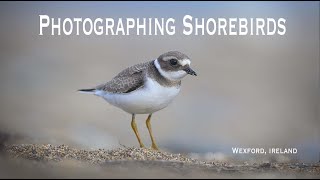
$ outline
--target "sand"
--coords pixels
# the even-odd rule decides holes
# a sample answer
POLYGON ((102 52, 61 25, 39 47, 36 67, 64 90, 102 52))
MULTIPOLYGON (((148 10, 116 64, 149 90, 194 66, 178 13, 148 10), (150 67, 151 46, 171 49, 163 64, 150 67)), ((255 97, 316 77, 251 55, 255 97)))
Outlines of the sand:
POLYGON ((320 163, 309 164, 301 163, 273 163, 249 164, 245 163, 241 164, 228 163, 224 162, 208 162, 190 158, 181 154, 173 154, 168 152, 156 151, 146 148, 125 147, 109 150, 100 149, 91 151, 73 148, 65 145, 56 146, 49 144, 14 144, 4 146, 0 166, 2 170, 0 177, 20 178, 315 178, 320 177, 320 163))

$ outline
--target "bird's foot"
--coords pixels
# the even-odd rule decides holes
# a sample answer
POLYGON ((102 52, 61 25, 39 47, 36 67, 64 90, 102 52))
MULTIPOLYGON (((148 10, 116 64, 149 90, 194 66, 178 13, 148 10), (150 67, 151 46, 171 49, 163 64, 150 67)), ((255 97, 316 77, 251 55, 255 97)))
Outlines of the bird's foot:
POLYGON ((140 144, 140 148, 145 148, 144 144, 140 144))
POLYGON ((154 151, 159 151, 159 149, 157 145, 156 144, 152 144, 151 149, 156 150, 154 151))

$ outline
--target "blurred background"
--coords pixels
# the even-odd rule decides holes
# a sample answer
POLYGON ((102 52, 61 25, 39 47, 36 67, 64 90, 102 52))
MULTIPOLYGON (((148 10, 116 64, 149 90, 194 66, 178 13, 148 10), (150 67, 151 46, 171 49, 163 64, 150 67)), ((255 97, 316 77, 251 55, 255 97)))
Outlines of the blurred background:
MULTIPOLYGON (((109 80, 123 69, 134 64, 154 59, 166 51, 177 50, 186 54, 191 58, 193 69, 198 73, 197 77, 188 76, 183 80, 181 92, 174 102, 165 109, 154 114, 152 122, 153 131, 160 148, 173 152, 186 153, 194 157, 209 159, 242 158, 246 160, 263 158, 263 155, 233 155, 231 147, 285 147, 298 149, 298 154, 293 156, 276 155, 276 158, 293 159, 304 162, 319 162, 320 142, 319 97, 319 2, 76 2, 0 2, 0 132, 10 134, 12 143, 39 143, 64 144, 85 149, 103 148, 108 149, 117 148, 123 144, 127 146, 137 146, 138 144, 130 125, 131 116, 95 96, 77 93, 79 88, 90 88, 109 80), (75 36, 52 36, 47 33, 43 36, 39 36, 39 14, 46 14, 51 17, 114 18, 139 17, 176 18, 176 36, 75 36), (264 36, 188 36, 182 35, 182 17, 187 14, 196 17, 230 18, 234 17, 286 19, 286 35, 264 36)), ((150 145, 150 138, 145 123, 146 115, 138 115, 137 120, 139 131, 145 144, 150 145)))

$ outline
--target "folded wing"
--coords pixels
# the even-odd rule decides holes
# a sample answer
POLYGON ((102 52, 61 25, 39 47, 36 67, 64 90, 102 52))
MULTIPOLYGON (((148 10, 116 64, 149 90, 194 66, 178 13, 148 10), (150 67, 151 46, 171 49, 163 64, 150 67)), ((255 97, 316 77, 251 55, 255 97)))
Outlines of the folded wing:
POLYGON ((152 62, 145 62, 147 63, 143 63, 132 66, 122 71, 110 81, 104 84, 99 85, 94 89, 101 90, 112 93, 128 93, 136 90, 142 87, 144 83, 144 79, 145 75, 147 69, 151 63, 152 62))

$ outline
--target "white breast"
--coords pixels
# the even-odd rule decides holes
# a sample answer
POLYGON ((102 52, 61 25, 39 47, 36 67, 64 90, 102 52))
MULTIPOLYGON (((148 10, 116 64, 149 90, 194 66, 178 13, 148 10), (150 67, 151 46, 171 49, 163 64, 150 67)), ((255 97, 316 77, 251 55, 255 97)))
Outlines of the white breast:
POLYGON ((109 93, 101 91, 96 92, 96 95, 103 97, 107 101, 111 104, 122 109, 127 112, 131 114, 147 114, 155 112, 164 108, 169 105, 172 100, 177 96, 180 90, 180 87, 166 87, 161 85, 157 82, 150 78, 148 78, 143 87, 139 89, 129 93, 119 94, 113 93, 109 93))

